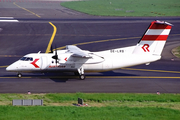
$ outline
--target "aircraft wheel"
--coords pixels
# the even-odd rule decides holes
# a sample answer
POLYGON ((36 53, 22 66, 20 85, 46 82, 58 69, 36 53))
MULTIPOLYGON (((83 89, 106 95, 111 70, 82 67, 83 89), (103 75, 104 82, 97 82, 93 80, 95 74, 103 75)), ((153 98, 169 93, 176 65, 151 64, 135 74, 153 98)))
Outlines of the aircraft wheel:
POLYGON ((23 76, 21 75, 23 74, 19 73, 18 72, 17 77, 21 78, 23 76))
POLYGON ((84 74, 83 74, 79 76, 80 78, 80 80, 84 80, 86 78, 84 74))

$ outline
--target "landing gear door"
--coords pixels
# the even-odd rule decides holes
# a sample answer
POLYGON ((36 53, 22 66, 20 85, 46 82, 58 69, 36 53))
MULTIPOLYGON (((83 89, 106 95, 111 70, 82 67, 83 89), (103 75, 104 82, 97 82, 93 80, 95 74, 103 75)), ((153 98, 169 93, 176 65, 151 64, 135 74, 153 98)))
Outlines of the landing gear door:
POLYGON ((41 59, 41 68, 42 70, 47 69, 48 61, 46 56, 42 56, 41 59))

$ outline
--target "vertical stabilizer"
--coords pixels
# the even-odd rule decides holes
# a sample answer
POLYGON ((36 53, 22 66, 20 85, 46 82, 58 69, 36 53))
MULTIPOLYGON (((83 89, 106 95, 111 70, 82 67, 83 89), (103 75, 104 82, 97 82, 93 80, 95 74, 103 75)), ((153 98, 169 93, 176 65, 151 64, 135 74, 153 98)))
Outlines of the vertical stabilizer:
POLYGON ((165 44, 168 36, 170 32, 172 24, 168 23, 169 22, 159 21, 155 21, 151 22, 151 23, 149 27, 138 43, 133 52, 133 54, 149 54, 158 55, 160 56, 164 47, 165 44))

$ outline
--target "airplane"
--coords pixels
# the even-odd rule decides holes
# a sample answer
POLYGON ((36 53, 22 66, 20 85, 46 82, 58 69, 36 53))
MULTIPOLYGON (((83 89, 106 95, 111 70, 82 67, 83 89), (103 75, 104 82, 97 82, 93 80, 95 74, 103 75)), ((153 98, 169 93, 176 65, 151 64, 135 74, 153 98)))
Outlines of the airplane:
POLYGON ((151 22, 150 25, 140 40, 136 45, 127 47, 119 48, 96 52, 92 52, 78 48, 77 46, 71 45, 67 45, 65 50, 57 50, 53 51, 52 49, 50 53, 34 53, 28 54, 23 57, 17 61, 8 66, 5 70, 12 72, 17 72, 17 75, 19 78, 22 77, 22 72, 39 72, 43 73, 50 72, 73 72, 79 76, 80 80, 86 79, 85 72, 95 72, 110 71, 116 69, 132 66, 143 64, 149 64, 160 59, 161 59, 161 54, 165 44, 168 36, 173 25, 167 22, 163 21, 156 20, 151 22))

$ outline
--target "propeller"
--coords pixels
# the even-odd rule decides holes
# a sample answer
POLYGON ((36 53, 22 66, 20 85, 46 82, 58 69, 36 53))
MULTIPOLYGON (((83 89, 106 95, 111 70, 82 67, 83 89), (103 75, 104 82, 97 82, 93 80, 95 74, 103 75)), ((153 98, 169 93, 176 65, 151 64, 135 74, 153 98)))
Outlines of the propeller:
MULTIPOLYGON (((56 60, 56 66, 58 62, 57 59, 58 61, 57 49, 55 49, 55 55, 51 57, 56 60)), ((53 50, 51 49, 52 54, 53 52, 53 50)), ((52 48, 52 47, 51 46, 51 48, 52 48)))

